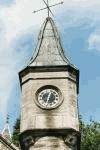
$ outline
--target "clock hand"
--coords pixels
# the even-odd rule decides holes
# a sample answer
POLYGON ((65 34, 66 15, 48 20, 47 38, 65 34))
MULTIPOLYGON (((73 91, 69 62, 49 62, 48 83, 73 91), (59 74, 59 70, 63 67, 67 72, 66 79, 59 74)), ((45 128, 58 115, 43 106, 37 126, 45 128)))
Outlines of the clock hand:
POLYGON ((51 95, 51 92, 49 92, 47 99, 47 104, 48 106, 48 102, 51 95))

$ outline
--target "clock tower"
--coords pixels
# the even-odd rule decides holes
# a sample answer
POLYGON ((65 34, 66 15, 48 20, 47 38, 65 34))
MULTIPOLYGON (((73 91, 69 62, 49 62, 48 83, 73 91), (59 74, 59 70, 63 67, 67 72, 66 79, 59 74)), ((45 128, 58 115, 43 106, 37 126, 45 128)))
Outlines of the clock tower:
POLYGON ((20 71, 19 75, 22 92, 21 112, 20 139, 21 146, 22 150, 80 150, 80 137, 79 128, 78 111, 77 96, 79 89, 79 70, 70 61, 64 53, 61 43, 60 37, 56 26, 52 18, 48 16, 45 20, 40 31, 38 38, 38 42, 31 59, 28 64, 24 69, 20 71))

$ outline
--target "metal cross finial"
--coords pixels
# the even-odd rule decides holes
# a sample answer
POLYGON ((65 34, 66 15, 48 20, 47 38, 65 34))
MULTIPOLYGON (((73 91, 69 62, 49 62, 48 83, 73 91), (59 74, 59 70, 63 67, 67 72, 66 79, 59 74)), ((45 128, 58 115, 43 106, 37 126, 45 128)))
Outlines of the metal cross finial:
POLYGON ((9 121, 9 115, 7 115, 6 122, 8 125, 9 121))
POLYGON ((48 2, 45 2, 45 0, 42 1, 45 3, 46 7, 44 8, 38 9, 40 10, 33 11, 33 13, 35 13, 42 10, 47 9, 48 11, 48 18, 49 16, 50 13, 54 16, 50 8, 51 7, 61 4, 65 3, 62 1, 53 5, 49 5, 49 0, 46 1, 48 2))
MULTIPOLYGON (((49 16, 49 1, 47 0, 48 10, 48 18, 49 16)), ((45 4, 45 1, 43 0, 44 2, 45 4)), ((51 10, 50 9, 50 11, 51 11, 51 10)))
POLYGON ((51 10, 50 10, 49 1, 47 0, 47 4, 45 1, 46 0, 43 0, 45 4, 47 7, 46 7, 48 10, 48 16, 49 18, 49 13, 50 11, 52 15, 54 16, 51 10))

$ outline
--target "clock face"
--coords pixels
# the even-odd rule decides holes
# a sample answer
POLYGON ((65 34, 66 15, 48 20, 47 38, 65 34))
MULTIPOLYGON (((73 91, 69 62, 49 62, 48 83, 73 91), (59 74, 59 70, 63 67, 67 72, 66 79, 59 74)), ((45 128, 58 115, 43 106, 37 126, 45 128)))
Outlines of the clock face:
POLYGON ((41 106, 48 109, 51 108, 53 108, 57 106, 59 102, 59 95, 57 91, 53 89, 45 89, 41 91, 38 95, 38 101, 41 106))

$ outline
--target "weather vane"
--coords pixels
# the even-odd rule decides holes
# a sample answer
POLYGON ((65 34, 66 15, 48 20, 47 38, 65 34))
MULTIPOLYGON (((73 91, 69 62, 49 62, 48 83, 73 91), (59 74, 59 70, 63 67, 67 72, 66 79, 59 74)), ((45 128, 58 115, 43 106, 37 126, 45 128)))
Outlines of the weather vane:
POLYGON ((65 3, 62 1, 58 3, 51 5, 49 5, 49 0, 47 0, 47 2, 44 0, 42 1, 45 3, 46 7, 44 8, 38 9, 40 10, 33 11, 33 13, 35 13, 42 10, 47 9, 48 11, 48 18, 50 13, 54 16, 50 8, 51 7, 53 7, 60 4, 61 4, 65 3))

